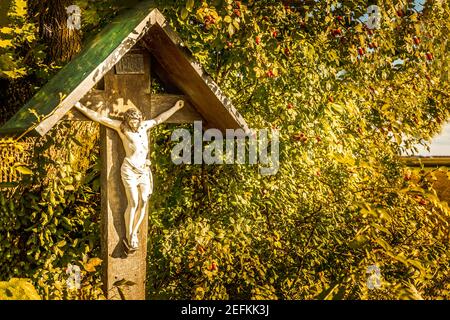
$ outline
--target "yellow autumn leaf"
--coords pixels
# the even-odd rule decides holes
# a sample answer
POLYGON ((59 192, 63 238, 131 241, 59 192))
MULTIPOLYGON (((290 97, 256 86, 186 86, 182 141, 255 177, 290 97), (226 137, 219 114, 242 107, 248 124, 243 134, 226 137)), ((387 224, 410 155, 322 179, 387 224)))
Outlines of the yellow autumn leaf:
POLYGON ((90 258, 87 263, 83 264, 84 267, 86 271, 90 272, 94 272, 97 270, 94 268, 102 263, 102 259, 98 258, 90 258))
POLYGON ((34 287, 29 279, 19 278, 13 278, 8 281, 0 281, 0 300, 41 300, 41 298, 37 292, 35 287, 34 287))
POLYGON ((0 32, 4 34, 9 34, 13 32, 13 29, 9 27, 2 27, 1 29, 0 27, 0 32))
POLYGON ((354 29, 357 33, 359 33, 363 32, 363 26, 362 24, 358 24, 354 29))
POLYGON ((11 46, 12 46, 12 41, 10 40, 0 40, 0 48, 5 48, 11 46))
POLYGON ((16 170, 22 174, 28 175, 33 173, 30 169, 24 166, 18 166, 17 165, 16 170))
POLYGON ((16 69, 8 71, 4 71, 2 70, 1 72, 8 77, 12 79, 15 79, 26 74, 26 72, 25 68, 19 68, 21 69, 16 69))
POLYGON ((27 4, 25 0, 15 0, 14 3, 13 8, 14 6, 14 13, 11 15, 18 17, 25 17, 27 13, 27 4))

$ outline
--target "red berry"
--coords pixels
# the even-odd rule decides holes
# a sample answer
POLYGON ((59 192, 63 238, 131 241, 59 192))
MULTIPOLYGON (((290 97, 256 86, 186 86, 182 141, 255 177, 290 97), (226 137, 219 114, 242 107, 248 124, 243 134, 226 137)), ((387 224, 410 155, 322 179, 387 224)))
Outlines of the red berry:
POLYGON ((261 43, 261 39, 258 35, 255 39, 256 44, 260 45, 259 44, 261 43))
POLYGON ((426 55, 426 59, 430 61, 433 60, 433 56, 431 52, 427 52, 426 55))
POLYGON ((334 30, 333 29, 332 34, 335 36, 337 36, 342 34, 342 30, 339 28, 334 30))
POLYGON ((416 36, 414 36, 413 39, 415 44, 418 45, 420 44, 420 38, 419 38, 416 36))
POLYGON ((362 56, 364 55, 364 51, 363 48, 359 47, 358 49, 358 53, 361 57, 362 56))
POLYGON ((337 16, 337 20, 340 21, 344 20, 343 19, 343 17, 341 16, 337 16))
POLYGON ((237 9, 236 9, 233 11, 239 18, 241 14, 239 10, 237 9))
POLYGON ((235 3, 236 7, 240 9, 241 7, 241 2, 239 1, 235 1, 235 3))
POLYGON ((399 17, 403 17, 404 15, 404 14, 403 10, 397 10, 397 12, 396 12, 399 17))
POLYGON ((272 70, 271 69, 267 71, 267 76, 270 77, 274 77, 274 74, 272 70))
POLYGON ((274 36, 272 37, 277 37, 278 34, 277 31, 273 31, 272 35, 274 36))
POLYGON ((285 48, 284 51, 284 52, 288 57, 290 54, 290 52, 289 48, 285 48))
POLYGON ((329 102, 333 103, 334 101, 334 100, 333 96, 329 96, 328 99, 329 102))
POLYGON ((293 104, 292 103, 288 103, 287 107, 288 109, 292 109, 293 108, 293 104))

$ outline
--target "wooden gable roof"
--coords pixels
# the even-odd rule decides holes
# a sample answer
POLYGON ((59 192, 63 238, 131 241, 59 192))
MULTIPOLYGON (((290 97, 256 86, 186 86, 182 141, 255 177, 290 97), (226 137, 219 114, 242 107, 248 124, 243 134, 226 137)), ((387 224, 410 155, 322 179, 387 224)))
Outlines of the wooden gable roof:
POLYGON ((145 1, 140 3, 136 7, 127 10, 114 19, 106 28, 90 40, 83 50, 66 65, 23 106, 0 130, 0 134, 21 134, 28 132, 44 135, 60 120, 64 117, 73 106, 79 100, 140 40, 158 61, 166 72, 169 79, 189 98, 196 110, 200 113, 210 126, 221 130, 242 128, 247 132, 248 128, 247 124, 218 86, 184 46, 182 41, 170 26, 168 22, 158 9, 154 7, 153 1, 145 1))

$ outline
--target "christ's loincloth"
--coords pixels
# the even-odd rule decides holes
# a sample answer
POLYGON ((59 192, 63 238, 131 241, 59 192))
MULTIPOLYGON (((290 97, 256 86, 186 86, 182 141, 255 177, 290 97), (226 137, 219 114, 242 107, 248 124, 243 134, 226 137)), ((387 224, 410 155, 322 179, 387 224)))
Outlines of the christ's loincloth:
POLYGON ((148 160, 146 164, 141 167, 137 167, 130 162, 128 158, 125 158, 121 167, 121 173, 122 181, 126 189, 131 190, 141 184, 147 186, 146 191, 148 190, 147 194, 142 195, 143 197, 147 197, 152 194, 153 188, 153 181, 152 174, 150 168, 150 161, 148 160))

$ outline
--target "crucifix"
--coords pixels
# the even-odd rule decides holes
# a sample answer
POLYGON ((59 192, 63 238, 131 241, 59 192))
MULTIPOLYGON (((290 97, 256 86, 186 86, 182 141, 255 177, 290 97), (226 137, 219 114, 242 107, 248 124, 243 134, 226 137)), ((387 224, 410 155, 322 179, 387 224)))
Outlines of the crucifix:
POLYGON ((138 236, 139 228, 145 216, 148 199, 153 190, 153 181, 148 154, 149 148, 148 131, 153 127, 165 121, 173 114, 184 107, 184 101, 178 100, 174 107, 163 113, 154 119, 146 120, 142 120, 142 113, 137 109, 128 109, 124 114, 124 119, 121 121, 103 116, 77 102, 74 106, 90 119, 116 131, 121 139, 123 147, 125 151, 125 157, 121 166, 121 176, 127 200, 127 207, 124 213, 124 219, 126 232, 123 240, 127 254, 137 251, 139 243, 138 236))
POLYGON ((203 128, 216 128, 224 132, 228 129, 240 129, 244 133, 249 132, 247 124, 218 86, 186 49, 183 42, 151 0, 145 0, 116 17, 114 21, 84 46, 84 50, 63 68, 0 129, 0 134, 13 134, 21 137, 27 134, 45 135, 61 120, 85 121, 92 120, 102 123, 100 130, 101 184, 101 245, 104 289, 108 299, 146 299, 147 240, 148 220, 147 214, 148 196, 152 193, 153 179, 149 166, 149 137, 147 133, 151 127, 164 121, 168 123, 191 123, 202 120, 203 128), (166 88, 166 93, 152 94, 151 86, 153 73, 166 88), (134 284, 120 289, 114 285, 124 279, 134 284))
POLYGON ((103 275, 106 293, 109 299, 120 299, 122 294, 127 299, 142 299, 146 290, 145 285, 147 250, 148 206, 153 190, 153 177, 150 169, 149 146, 151 128, 163 122, 174 123, 186 123, 204 119, 191 104, 187 96, 180 94, 151 94, 152 73, 160 75, 163 73, 159 64, 143 46, 142 41, 128 51, 104 76, 90 91, 75 104, 73 109, 79 112, 70 112, 67 119, 76 120, 92 120, 100 123, 100 153, 102 166, 101 179, 101 212, 103 275), (118 289, 114 284, 122 280, 125 280, 135 284, 118 289))

